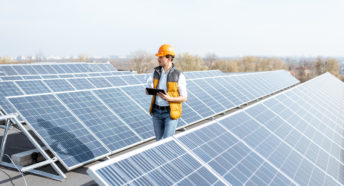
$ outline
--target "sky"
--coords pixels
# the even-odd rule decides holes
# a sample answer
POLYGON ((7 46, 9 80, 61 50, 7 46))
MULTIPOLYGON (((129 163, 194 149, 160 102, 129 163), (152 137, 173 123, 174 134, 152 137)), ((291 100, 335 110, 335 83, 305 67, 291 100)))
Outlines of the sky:
POLYGON ((220 57, 244 56, 248 55, 263 56, 302 56, 306 57, 317 56, 344 56, 344 0, 218 0, 127 0, 123 1, 107 0, 0 0, 0 56, 10 56, 42 54, 46 56, 72 56, 83 54, 91 56, 127 55, 137 51, 145 51, 152 54, 156 53, 160 45, 167 43, 173 45, 177 54, 188 52, 194 55, 205 56, 209 54, 215 54, 220 57))

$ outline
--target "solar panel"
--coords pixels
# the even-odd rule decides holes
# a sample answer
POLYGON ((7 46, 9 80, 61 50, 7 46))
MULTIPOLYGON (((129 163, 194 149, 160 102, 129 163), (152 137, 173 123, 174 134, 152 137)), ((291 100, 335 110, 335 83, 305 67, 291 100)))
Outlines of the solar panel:
POLYGON ((177 127, 181 127, 185 125, 193 123, 199 121, 203 119, 203 117, 190 107, 187 103, 183 103, 182 110, 182 115, 181 117, 184 122, 185 120, 185 123, 180 122, 179 120, 178 125, 177 127))
POLYGON ((209 106, 209 108, 217 113, 223 112, 227 109, 223 106, 212 97, 212 92, 207 92, 201 88, 193 81, 189 81, 187 84, 187 86, 188 92, 193 94, 197 97, 208 106, 209 106))
POLYGON ((60 65, 51 65, 51 69, 52 67, 58 74, 62 74, 67 73, 67 72, 63 70, 63 67, 62 69, 60 65))
POLYGON ((236 86, 235 88, 235 84, 232 84, 227 81, 230 78, 216 78, 216 81, 224 87, 229 91, 230 91, 232 95, 238 99, 240 99, 241 103, 244 103, 250 101, 250 98, 249 98, 245 95, 240 92, 237 88, 236 86))
POLYGON ((112 112, 100 101, 90 92, 82 92, 76 92, 56 94, 63 101, 65 105, 69 107, 78 118, 89 127, 92 132, 112 151, 116 151, 122 148, 136 143, 140 141, 140 138, 129 128, 112 112))
POLYGON ((51 66, 52 65, 41 65, 41 67, 45 69, 46 72, 48 72, 48 74, 55 74, 59 73, 55 71, 51 66))
MULTIPOLYGON (((344 162, 342 156, 343 147, 340 142, 344 139, 342 133, 343 129, 342 125, 343 121, 334 118, 342 118, 342 113, 337 108, 343 108, 344 102, 343 96, 344 88, 343 82, 338 82, 333 76, 327 74, 248 107, 240 111, 226 116, 205 125, 177 135, 165 141, 161 141, 157 146, 176 141, 187 153, 193 154, 195 158, 201 161, 205 168, 216 175, 218 180, 226 180, 225 184, 240 185, 343 185, 344 179, 344 162), (330 108, 332 104, 337 109, 330 108), (340 115, 336 117, 333 113, 340 115)), ((146 161, 140 161, 140 165, 130 166, 134 160, 134 156, 146 156, 145 152, 155 148, 150 146, 91 167, 88 172, 99 184, 106 183, 101 179, 105 176, 119 180, 129 177, 123 175, 122 172, 138 177, 142 174, 148 174, 150 170, 160 169, 161 165, 153 165, 146 161), (153 167, 147 170, 140 167, 153 167), (130 162, 123 166, 122 162, 130 162), (134 175, 139 171, 140 175, 134 175), (121 170, 116 167, 123 167, 121 170), (107 172, 103 170, 111 170, 107 172)), ((157 149, 156 154, 164 153, 166 149, 157 149)), ((133 183, 134 178, 130 178, 129 181, 124 179, 124 183, 133 183)), ((159 180, 159 177, 149 177, 149 180, 159 180)), ((173 175, 168 175, 167 179, 173 179, 173 175)), ((180 183, 175 180, 168 184, 180 183)), ((163 155, 168 159, 172 159, 167 155, 163 155)))
POLYGON ((26 71, 23 67, 24 66, 16 65, 15 65, 11 67, 13 68, 13 69, 18 72, 18 74, 22 75, 26 75, 30 74, 30 73, 26 71))
POLYGON ((32 65, 32 68, 37 72, 40 74, 49 74, 49 73, 46 69, 41 66, 43 65, 32 65))
POLYGON ((99 77, 95 78, 87 78, 95 87, 100 88, 109 87, 113 86, 104 78, 102 77, 99 77))
POLYGON ((221 92, 221 88, 219 86, 218 89, 217 89, 213 87, 206 81, 208 79, 200 79, 192 81, 204 90, 204 91, 209 93, 212 97, 226 109, 232 108, 236 105, 233 103, 232 103, 230 99, 225 95, 221 92))
POLYGON ((244 184, 253 185, 287 185, 292 184, 292 181, 275 168, 268 162, 251 150, 246 145, 229 133, 222 127, 216 123, 215 124, 209 125, 205 127, 188 134, 177 137, 178 140, 220 175, 228 182, 233 185, 246 185, 244 184))
POLYGON ((30 65, 23 65, 23 68, 31 75, 35 75, 39 73, 30 65))
POLYGON ((47 93, 51 92, 47 86, 40 80, 28 80, 26 81, 16 81, 16 82, 21 89, 27 94, 34 94, 43 93, 47 93))
POLYGON ((21 95, 23 94, 19 88, 12 82, 0 82, 0 104, 2 108, 3 108, 6 113, 15 113, 15 111, 11 105, 6 101, 5 97, 8 96, 14 96, 21 95))
POLYGON ((204 118, 212 116, 216 113, 215 112, 203 102, 201 101, 195 96, 190 92, 188 90, 188 95, 186 103, 188 105, 195 111, 204 118))
POLYGON ((44 80, 44 81, 49 87, 54 92, 71 91, 75 90, 70 83, 69 83, 64 79, 55 79, 51 80, 44 80))
POLYGON ((77 90, 90 89, 96 88, 86 79, 82 78, 81 78, 76 78, 72 79, 67 79, 67 81, 73 85, 73 88, 74 86, 77 90))
POLYGON ((10 66, 1 66, 2 70, 2 71, 6 73, 6 75, 18 75, 18 73, 10 66))
POLYGON ((94 93, 101 99, 102 99, 105 104, 110 108, 126 123, 143 139, 152 138, 154 135, 151 117, 147 112, 147 111, 140 107, 127 96, 124 92, 117 88, 111 88, 113 89, 95 90, 94 93))
POLYGON ((116 87, 114 86, 120 86, 127 85, 127 83, 119 76, 115 77, 117 76, 114 76, 110 77, 105 77, 105 79, 107 79, 112 85, 112 86, 116 87))
POLYGON ((73 169, 86 163, 103 157, 110 152, 92 135, 88 129, 68 111, 56 97, 52 95, 38 95, 36 96, 14 97, 8 99, 25 119, 27 124, 32 128, 45 145, 49 147, 52 151, 59 159, 64 166, 69 170, 73 169))
POLYGON ((120 77, 125 81, 125 83, 126 81, 128 85, 141 84, 141 83, 137 78, 136 80, 135 75, 124 75, 120 77))
POLYGON ((120 158, 109 161, 104 164, 99 164, 90 168, 87 172, 101 185, 170 185, 174 184, 181 185, 225 185, 222 181, 218 180, 217 176, 211 172, 201 163, 181 147, 174 141, 171 140, 159 145, 155 144, 150 148, 142 152, 136 151, 133 155, 126 159, 120 158))
POLYGON ((121 89, 127 94, 142 107, 147 111, 149 110, 150 105, 152 97, 153 96, 147 95, 145 93, 145 87, 142 85, 138 85, 134 86, 122 87, 121 89))
POLYGON ((73 71, 68 64, 61 64, 60 66, 63 71, 67 73, 73 73, 73 71))

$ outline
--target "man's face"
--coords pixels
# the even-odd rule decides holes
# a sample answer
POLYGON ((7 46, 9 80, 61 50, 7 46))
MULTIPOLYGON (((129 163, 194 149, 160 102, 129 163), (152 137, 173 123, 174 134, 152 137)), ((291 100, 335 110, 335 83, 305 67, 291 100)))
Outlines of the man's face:
POLYGON ((158 59, 159 66, 160 66, 164 67, 165 66, 169 63, 170 59, 168 58, 165 57, 167 56, 159 56, 158 59))

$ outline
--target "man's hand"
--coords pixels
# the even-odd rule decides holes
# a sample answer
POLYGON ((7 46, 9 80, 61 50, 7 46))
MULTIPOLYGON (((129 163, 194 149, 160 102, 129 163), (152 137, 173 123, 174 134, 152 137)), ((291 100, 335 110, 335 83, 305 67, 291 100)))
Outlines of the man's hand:
POLYGON ((171 101, 171 97, 167 94, 161 93, 163 92, 159 92, 156 94, 166 101, 169 101, 167 102, 171 101))

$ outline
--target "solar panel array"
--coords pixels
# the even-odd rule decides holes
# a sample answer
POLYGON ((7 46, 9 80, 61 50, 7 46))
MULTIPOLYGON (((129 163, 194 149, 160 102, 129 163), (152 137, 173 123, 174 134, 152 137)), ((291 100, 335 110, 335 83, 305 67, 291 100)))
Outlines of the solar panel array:
MULTIPOLYGON (((91 81, 89 77, 44 80, 20 81, 12 81, 11 83, 18 85, 19 90, 27 94, 22 96, 8 97, 10 102, 23 117, 24 120, 44 143, 48 147, 53 151, 60 161, 65 161, 64 166, 69 170, 88 162, 148 140, 154 137, 153 129, 148 111, 151 96, 145 95, 143 80, 144 76, 140 75, 120 75, 122 76, 98 77, 102 80, 91 81), (92 144, 84 146, 86 152, 90 152, 94 155, 80 156, 78 154, 68 153, 64 149, 63 144, 59 145, 57 140, 49 140, 49 135, 54 135, 54 139, 65 139, 64 136, 88 136, 83 140, 75 139, 75 143, 79 145, 80 141, 88 144, 88 137, 92 141, 97 141, 103 148, 97 155, 94 151, 98 151, 99 146, 92 144), (39 120, 44 120, 47 125, 56 127, 68 125, 69 120, 75 121, 75 126, 80 125, 80 131, 75 128, 54 134, 48 132, 43 125, 35 124, 39 120), (58 112, 51 108, 40 108, 42 100, 47 100, 54 104, 58 102, 58 112), (127 85, 114 87, 116 78, 119 78, 127 85), (58 122, 66 122, 60 124, 54 121, 55 117, 65 118, 66 113, 69 113, 67 118, 58 122), (42 91, 38 94, 30 95, 33 91, 42 91), (78 156, 72 161, 68 161, 71 156, 78 156), (31 111, 26 108, 37 108, 36 110, 31 111), (42 119, 42 113, 48 115, 42 119), (50 99, 45 99, 47 95, 50 99), (73 90, 69 90, 72 86, 73 90), (21 102, 25 102, 24 106, 21 102), (137 85, 130 85, 132 83, 137 85), (49 93, 46 92, 48 88, 49 93)), ((210 77, 197 79, 188 79, 188 85, 190 83, 188 101, 184 104, 183 111, 183 115, 179 123, 179 127, 186 126, 245 103, 253 100, 240 100, 237 105, 233 104, 229 105, 231 98, 222 103, 223 97, 228 98, 228 91, 224 86, 212 88, 220 91, 213 97, 213 92, 209 92, 213 82, 222 81, 226 82, 233 78, 239 78, 240 76, 247 81, 255 79, 257 84, 267 84, 266 94, 255 94, 254 100, 274 92, 292 85, 299 82, 286 71, 274 71, 245 75, 225 76, 210 77), (204 103, 197 93, 200 89, 212 99, 204 103), (203 80, 209 81, 209 87, 203 87, 203 80), (205 107, 201 109, 192 104, 196 104, 205 107), (212 111, 203 113, 204 108, 212 111), (222 109, 216 109, 219 105, 222 109)), ((73 139, 68 142, 73 144, 73 139)))
POLYGON ((116 70, 111 64, 103 63, 37 63, 35 64, 18 64, 0 65, 0 72, 2 72, 4 76, 30 75, 55 74, 67 74, 74 73, 97 72, 105 72, 116 71, 116 70))
POLYGON ((344 116, 341 112, 344 107, 344 84, 333 76, 327 73, 305 83, 285 91, 232 114, 228 115, 204 125, 152 145, 147 146, 90 167, 88 172, 98 184, 105 185, 144 184, 148 185, 155 184, 159 185, 166 182, 176 184, 187 182, 187 185, 198 185, 196 180, 201 179, 203 184, 209 185, 215 182, 234 185, 344 185, 343 134, 344 116), (179 154, 188 154, 191 158, 190 162, 197 162, 205 168, 209 177, 205 178, 198 174, 198 179, 194 179, 194 175, 182 170, 191 166, 181 158, 179 154), (164 152, 174 151, 183 148, 183 152, 170 155, 164 152), (166 160, 161 163, 154 162, 155 154, 161 159, 166 160))

